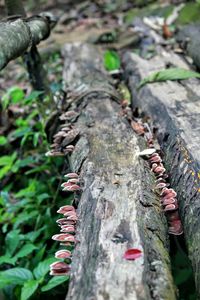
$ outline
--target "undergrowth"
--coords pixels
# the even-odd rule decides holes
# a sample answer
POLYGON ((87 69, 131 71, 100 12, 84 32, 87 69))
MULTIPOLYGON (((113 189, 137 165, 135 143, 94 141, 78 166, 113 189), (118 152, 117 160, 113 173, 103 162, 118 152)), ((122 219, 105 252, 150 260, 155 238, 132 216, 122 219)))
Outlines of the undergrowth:
MULTIPOLYGON (((45 124, 49 114, 41 113, 41 93, 37 91, 33 91, 28 95, 20 88, 15 86, 6 91, 2 98, 1 105, 1 114, 3 117, 3 129, 0 134, 0 191, 0 218, 1 230, 0 241, 1 245, 0 252, 0 287, 4 296, 3 299, 13 300, 16 299, 24 300, 29 299, 50 299, 54 297, 61 299, 65 299, 68 277, 66 276, 51 277, 49 274, 49 265, 56 260, 53 254, 60 248, 57 244, 51 240, 51 236, 59 231, 55 221, 58 217, 56 212, 60 206, 71 203, 71 199, 61 192, 59 187, 65 170, 67 170, 67 165, 62 157, 53 158, 46 157, 45 153, 48 149, 47 137, 45 131, 45 124)), ((44 98, 43 103, 47 108, 50 104, 48 98, 44 98)))

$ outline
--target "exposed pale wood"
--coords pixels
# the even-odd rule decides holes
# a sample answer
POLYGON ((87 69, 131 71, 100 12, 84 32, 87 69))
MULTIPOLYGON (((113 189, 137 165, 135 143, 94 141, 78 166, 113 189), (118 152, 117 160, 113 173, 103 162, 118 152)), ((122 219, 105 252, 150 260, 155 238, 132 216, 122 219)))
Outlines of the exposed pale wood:
POLYGON ((65 62, 63 78, 68 87, 78 96, 71 106, 80 111, 80 115, 74 125, 81 132, 70 160, 73 171, 79 172, 82 183, 82 191, 78 207, 78 223, 76 236, 79 241, 73 253, 72 264, 72 272, 68 295, 66 299, 82 299, 86 300, 93 299, 127 300, 140 299, 148 300, 153 299, 176 299, 176 294, 171 273, 168 246, 167 227, 165 217, 160 207, 158 197, 153 193, 154 183, 154 177, 150 173, 148 165, 137 154, 145 148, 142 140, 135 135, 126 119, 122 117, 120 105, 116 101, 117 95, 108 76, 104 73, 101 60, 102 55, 95 47, 78 44, 74 45, 66 45, 63 50, 65 62), (127 248, 137 248, 143 251, 142 257, 134 261, 128 261, 122 258, 127 248))
POLYGON ((139 81, 154 71, 165 69, 168 64, 184 68, 188 68, 188 66, 182 58, 171 52, 167 52, 161 47, 160 54, 149 60, 143 59, 132 53, 126 54, 123 60, 126 72, 127 79, 133 96, 133 105, 141 107, 146 114, 152 117, 158 129, 158 136, 164 152, 164 161, 170 176, 171 185, 178 192, 178 196, 181 218, 183 222, 185 237, 187 244, 190 258, 193 268, 197 290, 200 296, 200 219, 199 217, 200 207, 200 127, 199 123, 200 117, 200 80, 194 79, 178 82, 171 81, 149 84, 137 91, 137 86, 139 81))

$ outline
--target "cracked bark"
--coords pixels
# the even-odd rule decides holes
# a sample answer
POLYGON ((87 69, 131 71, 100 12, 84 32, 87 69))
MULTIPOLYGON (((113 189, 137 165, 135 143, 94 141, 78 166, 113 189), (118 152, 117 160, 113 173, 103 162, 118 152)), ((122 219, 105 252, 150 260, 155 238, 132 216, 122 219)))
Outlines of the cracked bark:
POLYGON ((200 295, 200 250, 199 246, 200 238, 200 223, 199 219, 200 203, 200 152, 199 148, 200 140, 199 122, 200 112, 200 104, 199 100, 200 94, 199 80, 193 79, 178 82, 170 81, 159 83, 148 84, 138 91, 137 86, 140 80, 154 71, 165 69, 168 64, 187 69, 189 68, 183 58, 171 52, 167 52, 161 47, 159 54, 149 60, 146 60, 134 54, 129 53, 124 55, 123 61, 128 83, 131 90, 133 106, 139 106, 147 115, 151 117, 158 129, 158 136, 164 155, 164 164, 170 176, 171 185, 178 193, 179 208, 180 216, 184 226, 184 232, 189 254, 193 269, 198 295, 200 295))
POLYGON ((125 117, 121 116, 121 106, 116 102, 117 94, 108 75, 104 72, 101 60, 102 54, 92 46, 76 44, 77 45, 66 45, 63 50, 63 54, 65 61, 63 78, 66 85, 66 89, 75 95, 75 100, 71 102, 71 109, 79 110, 80 114, 73 126, 81 131, 70 161, 73 171, 79 172, 83 190, 78 204, 78 222, 76 235, 78 242, 73 253, 71 279, 67 299, 109 299, 113 300, 126 299, 158 299, 176 299, 176 292, 171 273, 170 259, 168 253, 168 240, 166 219, 159 205, 159 200, 153 192, 155 177, 150 173, 148 165, 143 160, 138 158, 137 153, 145 147, 143 140, 135 135, 125 117), (143 253, 142 257, 134 261, 128 261, 122 258, 127 248, 139 248, 143 253))

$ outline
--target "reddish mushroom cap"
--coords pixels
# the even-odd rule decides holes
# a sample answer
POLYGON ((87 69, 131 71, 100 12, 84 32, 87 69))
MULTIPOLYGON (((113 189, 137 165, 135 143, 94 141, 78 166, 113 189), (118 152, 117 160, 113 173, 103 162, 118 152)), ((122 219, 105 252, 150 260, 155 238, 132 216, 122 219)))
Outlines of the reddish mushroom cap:
POLYGON ((53 240, 58 241, 64 241, 64 242, 66 241, 71 242, 75 242, 75 237, 73 235, 66 233, 60 233, 62 234, 53 235, 52 238, 53 240))
POLYGON ((50 265, 50 270, 53 270, 62 272, 69 271, 70 269, 69 265, 63 262, 55 262, 50 265))
POLYGON ((68 205, 60 207, 58 211, 56 212, 62 214, 63 214, 70 211, 73 212, 71 211, 75 212, 75 208, 74 207, 70 205, 68 205))
POLYGON ((60 250, 55 253, 55 257, 61 259, 71 258, 71 251, 67 250, 60 250))
POLYGON ((183 232, 183 230, 182 225, 180 220, 176 220, 172 221, 168 224, 170 225, 168 230, 169 234, 177 235, 181 235, 183 232))
POLYGON ((69 173, 65 175, 64 176, 64 177, 71 178, 78 178, 79 177, 78 174, 74 173, 69 173))

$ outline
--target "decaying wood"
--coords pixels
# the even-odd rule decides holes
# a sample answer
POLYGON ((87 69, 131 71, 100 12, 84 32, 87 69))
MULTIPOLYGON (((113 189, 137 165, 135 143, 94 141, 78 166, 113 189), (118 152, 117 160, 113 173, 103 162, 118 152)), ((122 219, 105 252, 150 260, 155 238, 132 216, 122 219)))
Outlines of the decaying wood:
POLYGON ((170 181, 172 186, 178 193, 179 208, 181 217, 184 227, 184 231, 189 253, 189 257, 192 263, 197 290, 200 296, 200 220, 199 216, 200 208, 200 131, 199 123, 200 115, 200 89, 199 80, 193 79, 177 82, 171 81, 149 84, 138 90, 137 88, 139 81, 151 73, 165 68, 170 65, 188 69, 186 62, 180 57, 171 52, 166 52, 162 47, 160 54, 148 60, 143 59, 136 55, 129 53, 124 56, 124 64, 129 85, 132 93, 133 105, 141 107, 143 111, 153 119, 158 129, 158 135, 164 154, 164 159, 165 165, 170 176, 170 181))
POLYGON ((71 109, 76 109, 80 114, 73 125, 79 132, 79 137, 75 144, 75 149, 70 159, 72 170, 79 173, 82 184, 82 190, 78 206, 78 214, 79 218, 76 235, 78 242, 73 253, 71 279, 67 299, 82 299, 86 300, 93 299, 108 299, 112 300, 127 299, 158 299, 176 299, 176 291, 173 283, 168 252, 168 237, 165 217, 160 207, 158 198, 154 192, 155 179, 150 171, 147 163, 137 155, 145 146, 142 139, 135 135, 128 122, 122 115, 121 106, 116 102, 117 94, 109 78, 103 69, 101 60, 102 54, 99 54, 97 49, 90 46, 77 44, 75 45, 66 45, 63 50, 65 62, 63 76, 68 90, 74 91, 75 98, 71 105, 71 109), (134 261, 124 260, 123 255, 128 248, 139 248, 142 252, 142 257, 134 261))

